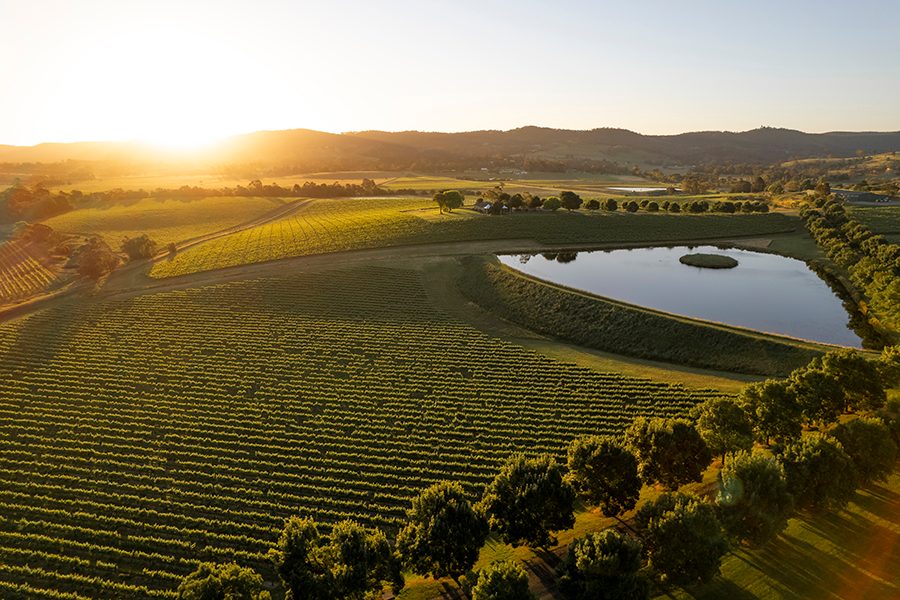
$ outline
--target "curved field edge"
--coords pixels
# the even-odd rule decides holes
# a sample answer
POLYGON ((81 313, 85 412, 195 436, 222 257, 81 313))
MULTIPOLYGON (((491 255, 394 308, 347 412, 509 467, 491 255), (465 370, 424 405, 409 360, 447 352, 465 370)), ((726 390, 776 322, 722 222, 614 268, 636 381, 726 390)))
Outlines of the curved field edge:
POLYGON ((579 244, 665 242, 769 235, 796 231, 799 224, 798 218, 780 213, 749 215, 700 215, 549 213, 525 213, 502 216, 487 216, 465 209, 441 215, 430 201, 419 198, 356 198, 314 200, 302 210, 286 218, 213 240, 182 252, 172 258, 155 263, 150 272, 151 277, 162 278, 292 257, 355 250, 452 242, 525 239, 544 244, 579 244))
POLYGON ((476 304, 528 329, 594 349, 642 358, 722 371, 762 375, 785 375, 823 353, 823 347, 802 342, 684 318, 574 291, 525 276, 501 265, 494 258, 466 257, 461 260, 463 268, 459 283, 461 292, 476 304))

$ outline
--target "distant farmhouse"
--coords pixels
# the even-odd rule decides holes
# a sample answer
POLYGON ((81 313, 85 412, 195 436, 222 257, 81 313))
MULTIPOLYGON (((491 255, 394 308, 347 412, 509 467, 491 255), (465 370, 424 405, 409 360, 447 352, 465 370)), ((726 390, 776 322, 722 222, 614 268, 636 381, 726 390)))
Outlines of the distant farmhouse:
POLYGON ((857 191, 834 189, 831 191, 841 199, 846 202, 857 203, 855 202, 867 203, 865 202, 885 203, 889 202, 893 199, 889 196, 878 194, 866 191, 857 191))

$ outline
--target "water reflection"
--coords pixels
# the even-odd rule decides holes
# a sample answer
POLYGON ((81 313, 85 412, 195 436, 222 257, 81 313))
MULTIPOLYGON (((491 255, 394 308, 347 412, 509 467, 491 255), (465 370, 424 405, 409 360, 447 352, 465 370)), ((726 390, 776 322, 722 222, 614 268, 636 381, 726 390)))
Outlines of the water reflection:
POLYGON ((840 298, 802 261, 772 254, 734 249, 720 249, 713 246, 679 246, 578 252, 570 251, 525 255, 499 256, 501 262, 530 275, 569 287, 667 312, 812 340, 855 347, 861 347, 861 339, 849 326, 850 317, 840 298), (683 255, 692 252, 724 254, 736 259, 739 265, 732 269, 706 269, 681 264, 678 259, 683 255))

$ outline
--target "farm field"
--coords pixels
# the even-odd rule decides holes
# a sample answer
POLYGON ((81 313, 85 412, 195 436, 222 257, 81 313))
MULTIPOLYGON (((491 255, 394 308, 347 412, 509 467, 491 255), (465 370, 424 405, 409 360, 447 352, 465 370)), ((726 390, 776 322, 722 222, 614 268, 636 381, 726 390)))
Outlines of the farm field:
POLYGON ((44 220, 45 224, 60 232, 99 235, 114 248, 118 248, 124 238, 138 236, 144 233, 161 245, 188 240, 256 219, 282 205, 284 201, 279 199, 251 197, 212 197, 190 200, 149 198, 136 201, 124 201, 111 204, 95 204, 44 220))
POLYGON ((0 412, 5 423, 0 435, 0 589, 10 594, 50 595, 52 590, 88 597, 173 597, 178 580, 203 560, 240 559, 274 582, 275 576, 264 556, 285 517, 300 512, 327 524, 348 516, 393 530, 415 491, 439 479, 459 480, 474 495, 506 456, 517 450, 560 454, 575 434, 619 431, 636 415, 683 415, 696 401, 719 394, 561 363, 481 332, 435 308, 429 301, 418 270, 368 266, 198 287, 74 306, 65 304, 0 325, 0 412))
POLYGON ((18 240, 0 242, 0 305, 29 297, 46 289, 57 280, 57 274, 45 266, 38 257, 33 254, 31 244, 25 243, 18 240))
POLYGON ((892 206, 888 207, 853 207, 850 214, 876 233, 884 235, 891 243, 900 243, 900 206, 892 206))
POLYGON ((525 213, 496 218, 462 210, 440 216, 430 200, 420 198, 358 198, 335 200, 314 200, 296 213, 280 220, 220 238, 178 254, 174 259, 156 263, 151 272, 152 277, 167 277, 255 262, 345 250, 444 242, 514 239, 532 240, 545 244, 608 243, 636 243, 649 240, 664 242, 772 234, 794 231, 798 225, 797 219, 780 213, 756 215, 677 215, 655 214, 565 213, 545 214, 525 213))

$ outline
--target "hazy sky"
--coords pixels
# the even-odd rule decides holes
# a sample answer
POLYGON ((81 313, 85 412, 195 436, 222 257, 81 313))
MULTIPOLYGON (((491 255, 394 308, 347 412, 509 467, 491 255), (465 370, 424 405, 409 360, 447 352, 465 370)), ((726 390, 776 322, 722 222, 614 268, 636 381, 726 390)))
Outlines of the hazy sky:
POLYGON ((644 133, 671 133, 703 129, 745 130, 766 124, 808 130, 900 130, 900 1, 787 0, 767 1, 517 1, 247 0, 0 0, 0 143, 136 138, 183 143, 252 130, 303 127, 337 132, 362 129, 450 131, 511 128, 528 124, 585 129, 606 126, 624 127, 644 133))

